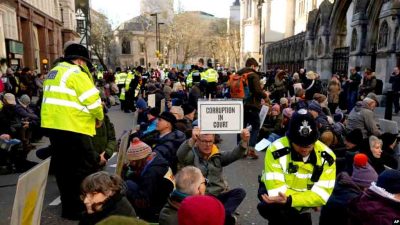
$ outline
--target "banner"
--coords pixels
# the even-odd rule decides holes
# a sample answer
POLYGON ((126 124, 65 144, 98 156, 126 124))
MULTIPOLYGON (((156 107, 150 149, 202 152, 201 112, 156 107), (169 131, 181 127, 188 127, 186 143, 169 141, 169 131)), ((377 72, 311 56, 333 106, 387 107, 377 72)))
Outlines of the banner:
POLYGON ((240 133, 243 128, 244 111, 243 110, 243 102, 241 101, 230 100, 224 101, 208 101, 198 100, 199 123, 198 123, 201 130, 201 133, 214 134, 240 133))
POLYGON ((149 94, 148 97, 148 106, 152 108, 155 108, 156 106, 156 98, 155 94, 149 94))
POLYGON ((14 201, 10 225, 23 225, 40 224, 43 203, 47 181, 48 174, 50 163, 50 157, 44 161, 26 172, 20 175, 18 181, 14 201))

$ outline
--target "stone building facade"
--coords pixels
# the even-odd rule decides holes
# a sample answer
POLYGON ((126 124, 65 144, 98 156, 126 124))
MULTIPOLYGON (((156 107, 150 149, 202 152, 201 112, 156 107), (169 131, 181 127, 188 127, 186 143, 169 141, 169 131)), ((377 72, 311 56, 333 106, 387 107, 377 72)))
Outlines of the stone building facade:
MULTIPOLYGON (((322 79, 328 79, 334 73, 348 73, 349 69, 356 66, 363 68, 372 68, 376 73, 376 77, 385 81, 385 87, 388 87, 388 80, 392 71, 394 66, 399 65, 400 61, 400 1, 396 0, 344 0, 331 2, 327 0, 324 0, 319 7, 308 14, 308 19, 305 34, 300 34, 296 36, 304 35, 304 41, 299 41, 296 45, 302 45, 304 49, 304 67, 310 70, 314 70, 321 74, 322 79)), ((264 55, 269 68, 279 67, 288 69, 290 64, 283 55, 290 54, 290 51, 295 51, 291 45, 283 45, 288 40, 283 40, 268 47, 264 55), (279 45, 283 48, 273 47, 279 45)))

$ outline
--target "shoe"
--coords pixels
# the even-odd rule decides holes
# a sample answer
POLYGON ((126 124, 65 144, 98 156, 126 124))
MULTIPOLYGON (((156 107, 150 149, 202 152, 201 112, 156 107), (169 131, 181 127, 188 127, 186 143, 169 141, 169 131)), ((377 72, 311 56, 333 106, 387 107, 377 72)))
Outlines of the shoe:
POLYGON ((258 155, 256 153, 254 149, 249 149, 247 155, 247 157, 251 158, 249 159, 254 159, 254 160, 258 159, 258 155))

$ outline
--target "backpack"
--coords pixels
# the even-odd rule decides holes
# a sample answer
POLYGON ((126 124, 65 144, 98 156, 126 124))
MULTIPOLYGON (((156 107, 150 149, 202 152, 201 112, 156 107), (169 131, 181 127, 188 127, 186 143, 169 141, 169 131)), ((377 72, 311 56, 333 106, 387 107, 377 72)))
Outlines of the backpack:
POLYGON ((244 99, 246 96, 246 90, 245 90, 248 85, 247 82, 247 74, 240 75, 238 74, 232 74, 229 80, 230 94, 231 98, 237 98, 244 99))
POLYGON ((383 87, 383 81, 380 79, 376 79, 376 81, 375 94, 380 95, 382 95, 383 87))

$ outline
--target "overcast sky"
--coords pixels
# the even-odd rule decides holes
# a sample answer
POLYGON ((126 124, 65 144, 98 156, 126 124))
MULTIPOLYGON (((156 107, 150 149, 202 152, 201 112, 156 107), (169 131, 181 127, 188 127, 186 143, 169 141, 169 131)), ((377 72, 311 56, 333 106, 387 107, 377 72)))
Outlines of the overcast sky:
MULTIPOLYGON (((107 16, 114 27, 127 20, 139 15, 140 11, 140 0, 91 0, 91 7, 98 11, 103 13, 107 16)), ((229 7, 233 4, 234 0, 180 0, 182 6, 184 10, 189 11, 203 11, 214 15, 217 17, 222 17, 227 18, 229 15, 229 7)), ((174 0, 176 10, 178 4, 178 0, 174 0)))

